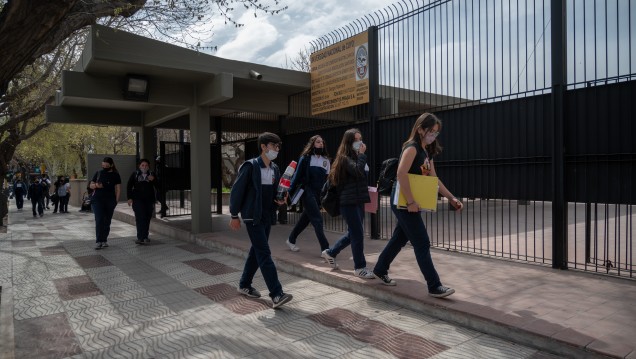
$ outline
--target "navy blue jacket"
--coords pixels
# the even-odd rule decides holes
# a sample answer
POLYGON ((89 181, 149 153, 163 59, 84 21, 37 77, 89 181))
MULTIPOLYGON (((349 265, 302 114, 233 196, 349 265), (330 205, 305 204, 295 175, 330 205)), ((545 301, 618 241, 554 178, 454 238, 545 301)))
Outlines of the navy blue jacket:
MULTIPOLYGON (((244 162, 239 168, 239 172, 230 193, 230 212, 232 216, 236 216, 240 213, 243 221, 252 221, 255 225, 261 222, 263 204, 262 200, 261 173, 260 168, 264 168, 265 164, 260 156, 244 162)), ((274 170, 275 180, 273 185, 277 186, 280 179, 280 172, 278 167, 274 162, 270 162, 270 167, 274 170)), ((272 201, 271 205, 273 214, 278 206, 272 201)))

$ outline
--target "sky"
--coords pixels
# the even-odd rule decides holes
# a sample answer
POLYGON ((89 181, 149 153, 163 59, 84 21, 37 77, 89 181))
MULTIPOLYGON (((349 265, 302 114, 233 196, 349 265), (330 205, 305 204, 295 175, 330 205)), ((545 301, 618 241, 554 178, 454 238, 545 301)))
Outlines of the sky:
POLYGON ((255 19, 253 11, 239 11, 237 6, 237 22, 244 24, 242 28, 236 28, 230 25, 225 25, 220 18, 213 28, 214 34, 211 45, 217 47, 217 51, 210 53, 216 56, 230 59, 250 62, 277 67, 289 68, 288 61, 297 57, 299 52, 305 48, 310 49, 311 42, 328 33, 350 23, 359 18, 398 2, 398 0, 375 0, 357 1, 339 0, 301 1, 283 0, 284 4, 290 6, 286 11, 273 16, 260 14, 255 19))

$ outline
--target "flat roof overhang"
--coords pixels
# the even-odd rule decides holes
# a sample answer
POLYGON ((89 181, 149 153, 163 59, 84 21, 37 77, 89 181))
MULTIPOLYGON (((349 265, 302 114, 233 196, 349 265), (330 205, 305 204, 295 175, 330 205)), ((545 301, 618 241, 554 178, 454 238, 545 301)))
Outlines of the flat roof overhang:
POLYGON ((56 95, 55 104, 46 107, 46 122, 141 127, 159 127, 170 124, 188 125, 188 121, 178 120, 188 115, 193 106, 207 107, 211 118, 234 112, 250 112, 277 115, 287 115, 289 110, 289 96, 310 89, 310 77, 309 73, 226 59, 210 55, 99 25, 93 25, 91 29, 88 41, 75 68, 62 74, 62 86, 56 95), (143 75, 148 78, 149 97, 147 101, 133 101, 124 99, 123 91, 127 74, 143 75), (260 73, 263 77, 258 80, 250 76, 250 70, 260 73))

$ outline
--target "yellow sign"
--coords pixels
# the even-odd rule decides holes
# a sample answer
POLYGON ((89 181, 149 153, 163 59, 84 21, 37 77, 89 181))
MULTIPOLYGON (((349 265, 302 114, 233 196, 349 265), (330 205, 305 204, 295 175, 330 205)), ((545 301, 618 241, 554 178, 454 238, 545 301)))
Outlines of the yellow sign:
POLYGON ((362 104, 369 102, 369 75, 368 52, 368 34, 365 32, 311 54, 311 111, 313 115, 362 104))

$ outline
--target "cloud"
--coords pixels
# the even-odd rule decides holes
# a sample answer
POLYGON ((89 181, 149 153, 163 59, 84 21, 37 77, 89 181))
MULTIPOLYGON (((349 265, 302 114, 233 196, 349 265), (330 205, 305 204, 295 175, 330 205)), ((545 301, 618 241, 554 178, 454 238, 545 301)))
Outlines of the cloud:
POLYGON ((253 13, 246 12, 239 18, 238 22, 245 25, 239 28, 235 28, 235 36, 231 37, 223 44, 218 47, 217 56, 235 60, 254 62, 260 57, 259 53, 263 50, 269 48, 277 41, 279 34, 278 29, 269 22, 272 18, 263 16, 254 18, 253 13))

